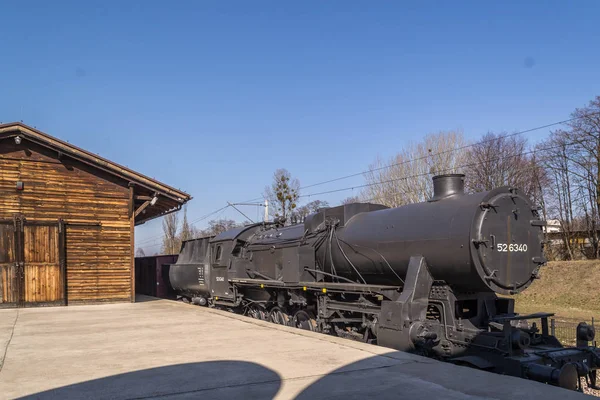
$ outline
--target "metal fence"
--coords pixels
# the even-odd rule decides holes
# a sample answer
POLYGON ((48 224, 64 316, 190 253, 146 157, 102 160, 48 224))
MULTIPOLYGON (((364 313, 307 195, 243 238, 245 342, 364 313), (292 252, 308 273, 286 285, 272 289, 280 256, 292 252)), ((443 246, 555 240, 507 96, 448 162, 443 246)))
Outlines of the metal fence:
MULTIPOLYGON (((555 317, 550 319, 550 333, 558 339, 563 345, 570 346, 576 346, 576 333, 577 325, 582 321, 577 319, 555 317)), ((585 321, 587 322, 596 328, 599 328, 596 325, 598 321, 592 317, 591 321, 585 321)))
MULTIPOLYGON (((578 324, 581 322, 585 322, 593 326, 597 331, 600 326, 598 318, 591 318, 591 320, 583 320, 575 318, 561 317, 556 316, 548 319, 548 322, 550 334, 554 336, 565 346, 576 346, 577 338, 576 333, 578 324)), ((542 321, 540 317, 526 320, 515 321, 514 325, 518 327, 527 328, 537 327, 540 333, 542 329, 542 321)))

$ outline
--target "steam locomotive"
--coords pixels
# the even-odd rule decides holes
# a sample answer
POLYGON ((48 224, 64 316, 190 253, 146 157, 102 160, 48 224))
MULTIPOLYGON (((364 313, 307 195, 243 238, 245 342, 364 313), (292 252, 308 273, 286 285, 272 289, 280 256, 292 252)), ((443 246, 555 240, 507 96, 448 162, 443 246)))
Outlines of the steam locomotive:
POLYGON ((229 230, 218 235, 184 242, 178 259, 169 272, 171 285, 181 297, 197 305, 224 308, 250 317, 328 334, 341 336, 476 368, 546 383, 573 390, 582 390, 582 378, 593 388, 597 388, 597 371, 600 367, 600 352, 594 341, 594 327, 582 322, 577 326, 577 347, 565 347, 549 332, 548 319, 552 313, 515 314, 513 295, 524 291, 535 280, 546 261, 543 254, 543 225, 538 209, 515 187, 500 187, 486 192, 467 194, 464 190, 464 174, 448 174, 433 177, 434 196, 426 202, 394 208, 368 203, 358 203, 322 209, 298 223, 287 226, 281 221, 253 224, 229 230))

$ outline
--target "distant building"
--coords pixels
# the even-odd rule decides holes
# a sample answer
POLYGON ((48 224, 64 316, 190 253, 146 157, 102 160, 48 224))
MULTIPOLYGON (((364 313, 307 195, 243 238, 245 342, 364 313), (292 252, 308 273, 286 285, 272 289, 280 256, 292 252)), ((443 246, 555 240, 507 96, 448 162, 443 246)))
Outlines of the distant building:
POLYGON ((544 232, 547 233, 556 233, 561 231, 561 228, 560 221, 555 219, 551 219, 553 220, 548 220, 546 221, 547 225, 544 228, 544 232))

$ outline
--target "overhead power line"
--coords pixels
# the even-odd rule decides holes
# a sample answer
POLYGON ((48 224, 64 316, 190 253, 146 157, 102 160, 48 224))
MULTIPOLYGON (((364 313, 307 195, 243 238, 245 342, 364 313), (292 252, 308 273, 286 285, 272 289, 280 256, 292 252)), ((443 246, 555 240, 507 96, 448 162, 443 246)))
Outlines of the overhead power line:
MULTIPOLYGON (((401 193, 396 192, 384 195, 380 195, 370 198, 366 200, 361 200, 361 202, 369 203, 376 200, 386 199, 392 197, 397 196, 401 193)), ((523 168, 519 171, 526 171, 533 170, 541 167, 538 165, 532 165, 523 168)), ((419 177, 419 175, 415 175, 407 178, 398 178, 401 179, 406 179, 419 177)), ((558 146, 554 147, 545 149, 546 150, 562 147, 563 146, 558 146)), ((451 170, 443 170, 439 173, 450 171, 451 170)), ((522 153, 515 156, 525 155, 525 153, 522 153)), ((503 158, 510 158, 514 156, 508 156, 503 158)), ((546 160, 537 160, 542 162, 546 160)), ((423 176, 428 174, 420 174, 423 176)), ((477 165, 480 163, 476 164, 477 165)))
MULTIPOLYGON (((497 161, 501 159, 507 159, 534 154, 538 152, 542 152, 574 145, 582 143, 578 140, 558 145, 541 148, 525 152, 520 152, 509 155, 490 158, 476 162, 461 165, 436 171, 436 175, 454 171, 461 168, 474 167, 484 165, 490 162, 497 161)), ((429 175, 433 174, 428 172, 404 176, 379 182, 350 187, 343 188, 315 193, 299 196, 300 197, 307 197, 344 191, 353 189, 387 184, 403 180, 407 180, 429 175)), ((396 192, 386 195, 380 195, 363 201, 368 202, 389 198, 400 194, 396 192)), ((147 246, 155 247, 161 243, 155 240, 163 237, 161 235, 151 239, 148 239, 140 244, 145 243, 146 248, 147 246)), ((229 207, 226 206, 212 212, 197 220, 205 219, 212 215, 224 210, 229 207)), ((538 164, 523 168, 526 170, 539 168, 538 164)), ((547 159, 539 159, 538 162, 543 162, 547 159)))
MULTIPOLYGON (((193 226, 193 225, 206 219, 213 215, 230 207, 229 203, 228 205, 227 205, 209 213, 193 221, 189 222, 189 224, 193 226)), ((140 245, 155 241, 156 239, 164 237, 162 236, 164 235, 160 235, 149 238, 147 238, 137 244, 140 245)))
MULTIPOLYGON (((364 171, 340 177, 317 183, 302 187, 299 189, 304 189, 354 177, 366 174, 366 173, 373 172, 422 160, 428 158, 454 152, 478 145, 501 139, 528 133, 554 126, 561 125, 585 117, 583 116, 540 126, 496 137, 492 139, 485 140, 442 151, 417 158, 412 159, 364 171)), ((597 113, 587 114, 590 115, 599 114, 597 113)))
MULTIPOLYGON (((488 162, 495 161, 502 159, 528 155, 541 151, 545 151, 563 147, 564 146, 569 146, 580 143, 580 141, 573 141, 573 142, 545 148, 528 151, 507 156, 502 156, 485 160, 479 162, 461 165, 436 171, 436 174, 441 174, 463 168, 472 167, 483 165, 488 162)), ((301 197, 308 197, 345 191, 390 183, 408 179, 431 175, 433 174, 431 172, 410 175, 378 182, 376 182, 348 187, 326 191, 308 194, 298 196, 301 197)))
MULTIPOLYGON (((598 112, 588 114, 560 121, 555 122, 540 126, 496 137, 492 139, 484 140, 477 142, 446 150, 420 157, 411 159, 396 163, 343 176, 304 186, 298 189, 301 190, 313 187, 335 182, 363 175, 365 174, 419 161, 424 159, 441 155, 458 151, 497 140, 510 137, 524 134, 564 124, 590 116, 600 114, 599 112, 598 112)), ((247 200, 245 202, 257 201, 264 197, 258 197, 253 199, 247 200)))
MULTIPOLYGON (((525 152, 521 152, 510 155, 491 158, 477 162, 457 166, 436 171, 436 174, 440 174, 453 171, 461 168, 474 167, 502 159, 508 159, 516 157, 528 155, 572 145, 580 144, 580 141, 576 140, 571 142, 562 144, 560 145, 541 148, 525 152)), ((401 177, 378 182, 349 187, 314 193, 298 196, 301 197, 308 197, 339 192, 344 191, 386 184, 430 175, 432 174, 428 172, 429 173, 423 173, 403 176, 401 177)), ((392 194, 374 197, 365 201, 367 202, 397 196, 398 192, 392 194)), ((207 218, 227 208, 227 206, 214 211, 195 221, 198 221, 207 218)), ((147 243, 162 237, 161 235, 154 238, 149 239, 139 244, 147 243)), ((527 169, 537 168, 539 166, 532 166, 527 169)), ((542 162, 545 160, 537 160, 542 162)))
MULTIPOLYGON (((600 114, 596 112, 539 126, 532 128, 496 137, 492 139, 484 140, 477 142, 427 155, 380 167, 346 175, 304 186, 299 188, 300 190, 335 182, 363 175, 370 172, 378 171, 402 165, 445 154, 454 152, 500 139, 524 134, 568 123, 573 121, 591 116, 600 114)), ((428 175, 428 173, 398 178, 381 182, 353 186, 303 195, 298 196, 301 198, 334 193, 356 189, 398 181, 404 179, 415 178, 421 176, 428 175)), ((189 223, 194 225, 223 210, 231 206, 229 204, 225 206, 209 213, 189 223)), ((254 198, 235 203, 248 203, 264 199, 264 196, 254 198)), ((138 244, 139 245, 150 242, 158 238, 162 238, 162 234, 155 237, 146 239, 138 244)), ((521 155, 531 154, 538 150, 518 154, 521 155)), ((462 165, 454 168, 462 168, 473 165, 462 165)), ((575 144, 573 143, 567 145, 575 144)))
MULTIPOLYGON (((140 245, 144 244, 144 247, 149 247, 147 246, 154 247, 160 245, 164 235, 159 235, 154 237, 148 238, 137 244, 140 245)), ((210 213, 205 215, 197 220, 195 221, 197 222, 200 220, 205 219, 217 213, 219 213, 216 218, 218 219, 222 214, 228 207, 223 207, 210 213)), ((194 224, 192 221, 190 224, 194 224)))

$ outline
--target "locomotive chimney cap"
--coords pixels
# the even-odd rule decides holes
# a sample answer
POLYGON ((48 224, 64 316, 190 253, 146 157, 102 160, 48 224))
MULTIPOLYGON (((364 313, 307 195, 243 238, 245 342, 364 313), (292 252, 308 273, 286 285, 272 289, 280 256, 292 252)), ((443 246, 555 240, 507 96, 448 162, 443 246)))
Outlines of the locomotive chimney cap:
POLYGON ((455 174, 445 174, 437 175, 432 178, 434 187, 434 192, 433 197, 428 201, 437 201, 450 196, 464 194, 464 186, 465 174, 453 173, 455 174))

